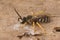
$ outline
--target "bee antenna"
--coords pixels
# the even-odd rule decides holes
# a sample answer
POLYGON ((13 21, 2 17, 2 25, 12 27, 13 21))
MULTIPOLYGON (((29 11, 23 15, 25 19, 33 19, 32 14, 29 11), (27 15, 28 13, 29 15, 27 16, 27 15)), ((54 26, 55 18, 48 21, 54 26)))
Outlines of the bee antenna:
POLYGON ((15 11, 20 18, 18 19, 22 19, 22 18, 15 8, 14 9, 15 11))

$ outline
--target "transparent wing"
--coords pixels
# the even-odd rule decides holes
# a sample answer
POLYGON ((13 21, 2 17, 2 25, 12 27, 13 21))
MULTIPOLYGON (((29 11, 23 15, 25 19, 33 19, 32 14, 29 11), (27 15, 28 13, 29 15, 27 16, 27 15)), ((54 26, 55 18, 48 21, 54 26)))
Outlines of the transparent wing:
POLYGON ((31 12, 33 16, 36 16, 46 14, 44 10, 40 10, 42 11, 35 12, 31 12))

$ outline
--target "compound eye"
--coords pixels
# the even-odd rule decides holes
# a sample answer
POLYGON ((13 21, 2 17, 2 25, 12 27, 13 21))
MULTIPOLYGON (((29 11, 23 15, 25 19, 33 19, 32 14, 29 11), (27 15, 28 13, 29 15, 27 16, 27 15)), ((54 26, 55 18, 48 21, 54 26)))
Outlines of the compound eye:
POLYGON ((29 15, 28 14, 27 19, 31 19, 32 17, 33 16, 29 15))
POLYGON ((26 17, 23 17, 23 20, 26 20, 26 17))

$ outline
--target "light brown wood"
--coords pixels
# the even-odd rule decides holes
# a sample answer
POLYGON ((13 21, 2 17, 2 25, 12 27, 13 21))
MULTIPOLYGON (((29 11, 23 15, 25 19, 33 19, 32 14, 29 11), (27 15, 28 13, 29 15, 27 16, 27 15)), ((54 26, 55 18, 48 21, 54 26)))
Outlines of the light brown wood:
MULTIPOLYGON (((40 40, 45 40, 43 39, 48 40, 60 40, 60 32, 54 32, 54 28, 56 27, 60 27, 60 16, 59 18, 60 14, 60 0, 42 0, 44 1, 38 0, 0 0, 0 40, 31 40, 29 39, 34 40, 38 40, 35 38, 40 38, 40 40), (22 32, 23 34, 25 30, 23 30, 20 28, 21 29, 15 28, 14 29, 14 25, 17 24, 17 25, 15 26, 19 26, 19 24, 16 23, 18 23, 18 19, 17 21, 18 16, 14 10, 13 8, 14 6, 22 17, 25 16, 30 15, 32 11, 33 12, 35 13, 41 10, 44 10, 46 14, 49 14, 56 17, 51 17, 51 22, 46 24, 41 24, 46 30, 48 33, 49 34, 45 35, 38 37, 40 36, 37 37, 33 36, 28 38, 26 37, 27 38, 24 37, 21 39, 18 38, 17 35, 22 35, 22 32), (16 29, 16 30, 15 31, 15 29, 16 29)), ((20 26, 21 26, 22 25, 20 25, 20 26)), ((37 28, 37 30, 38 30, 38 29, 37 28)))

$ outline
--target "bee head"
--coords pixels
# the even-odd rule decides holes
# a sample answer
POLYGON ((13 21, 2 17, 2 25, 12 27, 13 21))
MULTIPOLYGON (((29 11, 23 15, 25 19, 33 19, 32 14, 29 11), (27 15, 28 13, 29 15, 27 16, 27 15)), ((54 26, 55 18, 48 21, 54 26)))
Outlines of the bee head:
POLYGON ((27 21, 26 18, 27 17, 23 17, 21 21, 19 21, 23 24, 27 21))

